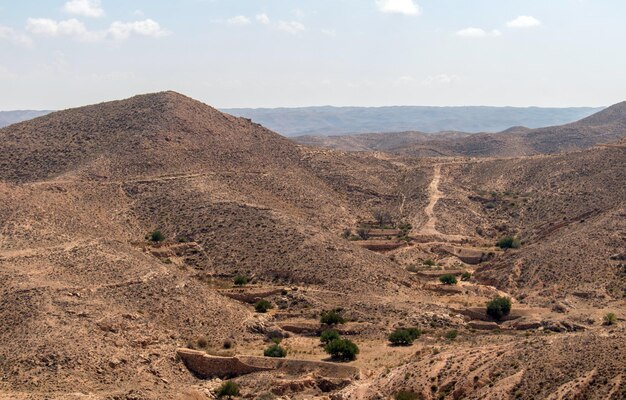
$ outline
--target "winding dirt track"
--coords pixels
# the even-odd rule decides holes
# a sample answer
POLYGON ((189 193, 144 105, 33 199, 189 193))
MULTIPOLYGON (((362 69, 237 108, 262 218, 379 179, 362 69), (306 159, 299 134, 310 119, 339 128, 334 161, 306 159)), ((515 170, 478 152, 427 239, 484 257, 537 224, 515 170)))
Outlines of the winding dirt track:
POLYGON ((442 192, 438 189, 441 181, 441 166, 444 164, 435 164, 433 167, 433 178, 428 188, 429 199, 429 203, 424 209, 424 213, 427 218, 426 222, 416 230, 417 235, 430 236, 434 236, 445 242, 451 242, 467 240, 473 238, 461 235, 444 234, 437 230, 437 217, 435 212, 435 208, 439 200, 444 197, 442 192))

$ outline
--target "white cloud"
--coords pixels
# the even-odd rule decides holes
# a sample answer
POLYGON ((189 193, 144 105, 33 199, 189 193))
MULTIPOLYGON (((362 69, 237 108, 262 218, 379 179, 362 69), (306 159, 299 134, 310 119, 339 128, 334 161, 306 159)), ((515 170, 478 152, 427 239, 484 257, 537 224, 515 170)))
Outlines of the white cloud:
POLYGON ((392 13, 408 15, 419 15, 421 11, 420 7, 412 0, 376 0, 376 3, 380 11, 386 13, 392 13))
POLYGON ((489 32, 483 29, 474 27, 469 27, 464 29, 463 29, 456 32, 456 35, 462 37, 476 38, 491 37, 497 37, 503 35, 499 30, 495 29, 489 32))
POLYGON ((106 34, 116 40, 123 40, 128 39, 132 34, 143 36, 157 38, 169 35, 171 33, 161 28, 159 23, 151 19, 147 19, 142 21, 124 22, 117 21, 111 24, 106 34))
POLYGON ((109 38, 116 40, 123 40, 128 39, 132 34, 137 35, 157 38, 170 34, 161 28, 159 24, 155 21, 148 19, 142 21, 126 22, 117 21, 112 23, 106 31, 89 31, 83 23, 75 19, 60 21, 44 18, 28 18, 26 29, 33 34, 54 37, 64 36, 71 37, 78 41, 91 42, 103 40, 109 38))
POLYGON ((96 32, 89 32, 83 23, 73 18, 68 20, 58 21, 45 18, 29 18, 27 21, 26 29, 30 32, 36 35, 50 36, 54 37, 59 36, 65 36, 72 37, 80 41, 95 41, 103 38, 104 34, 96 32))
POLYGON ((250 24, 251 21, 248 17, 241 15, 230 18, 230 19, 226 20, 229 25, 238 26, 244 26, 250 24))
POLYGON ((334 37, 336 36, 336 31, 333 29, 323 29, 322 28, 321 33, 327 36, 334 37))
POLYGON ((260 14, 259 14, 255 17, 258 22, 262 24, 266 25, 270 24, 270 19, 268 15, 264 13, 260 14))
POLYGON ((71 14, 78 15, 86 17, 94 17, 96 18, 104 16, 104 11, 101 6, 100 0, 70 0, 65 3, 64 8, 65 11, 71 14))
POLYGON ((540 26, 541 22, 533 16, 518 16, 518 17, 510 21, 505 25, 510 28, 530 28, 540 26))
POLYGON ((29 36, 16 32, 13 28, 2 26, 0 24, 0 40, 6 40, 14 44, 28 47, 32 45, 32 40, 29 36))
POLYGON ((296 21, 280 21, 277 26, 277 29, 293 34, 296 34, 305 30, 305 26, 301 23, 296 21))

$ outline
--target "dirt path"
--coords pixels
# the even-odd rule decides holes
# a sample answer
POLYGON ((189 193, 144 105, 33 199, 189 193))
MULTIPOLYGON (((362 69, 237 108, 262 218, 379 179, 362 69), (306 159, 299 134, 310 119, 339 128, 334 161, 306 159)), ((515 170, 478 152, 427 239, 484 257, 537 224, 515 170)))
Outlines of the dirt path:
POLYGON ((428 188, 429 202, 423 211, 427 218, 426 222, 416 230, 417 235, 432 236, 438 238, 444 242, 455 242, 474 239, 473 238, 461 235, 453 235, 441 233, 437 229, 437 217, 435 211, 435 206, 443 196, 443 193, 438 189, 441 181, 441 166, 445 164, 433 164, 433 178, 428 188))
POLYGON ((426 235, 440 235, 436 228, 437 219, 434 210, 435 206, 442 196, 442 194, 439 190, 439 185, 441 178, 441 164, 435 164, 433 172, 433 178, 428 188, 429 198, 429 202, 424 211, 424 212, 427 217, 427 221, 420 229, 420 233, 426 235))

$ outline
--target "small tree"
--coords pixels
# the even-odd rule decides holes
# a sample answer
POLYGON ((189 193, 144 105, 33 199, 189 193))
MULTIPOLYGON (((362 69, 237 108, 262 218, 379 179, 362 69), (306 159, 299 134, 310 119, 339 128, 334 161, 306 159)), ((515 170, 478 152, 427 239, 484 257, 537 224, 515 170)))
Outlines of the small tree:
POLYGON ((219 387, 216 393, 217 397, 220 398, 225 397, 229 399, 233 397, 241 395, 240 394, 240 390, 238 385, 234 382, 230 381, 226 381, 219 387))
POLYGON ((331 329, 332 330, 327 330, 322 332, 320 336, 320 340, 323 344, 327 344, 336 339, 340 339, 340 337, 339 333, 335 330, 331 329))
POLYGON ((282 358, 286 357, 287 353, 287 351, 277 343, 275 343, 269 347, 264 351, 264 357, 282 358))
POLYGON ((358 346, 350 340, 346 339, 335 339, 328 343, 325 347, 325 351, 332 356, 332 358, 340 360, 354 360, 359 352, 358 346))
POLYGON ((382 210, 376 210, 373 212, 373 216, 379 226, 382 227, 389 225, 391 225, 393 221, 390 213, 386 211, 382 210))
POLYGON ((505 249, 516 249, 520 247, 521 247, 521 241, 518 239, 511 236, 506 236, 498 241, 496 244, 498 248, 505 249))
POLYGON ((457 282, 457 278, 452 274, 447 274, 445 275, 444 275, 439 278, 440 282, 446 285, 455 285, 457 282))
POLYGON ((165 240, 165 237, 163 233, 159 230, 155 230, 149 234, 149 237, 150 241, 155 242, 161 242, 165 240))
POLYGON ((462 273, 461 278, 462 281, 467 281, 471 279, 471 273, 467 271, 466 271, 462 273))
POLYGON ((615 314, 613 313, 606 313, 608 314, 604 315, 603 320, 604 325, 610 326, 615 324, 617 319, 615 314))
POLYGON ((242 275, 237 275, 234 279, 234 284, 238 286, 243 286, 247 284, 248 283, 248 279, 246 276, 242 275))
POLYGON ((343 324, 345 323, 345 319, 335 310, 330 310, 332 311, 324 311, 321 313, 320 322, 325 325, 332 325, 343 324))
POLYGON ((259 313, 266 313, 268 310, 273 308, 273 304, 268 301, 264 299, 258 301, 255 305, 255 310, 259 313))
POLYGON ((401 391, 397 393, 396 393, 394 397, 394 400, 421 400, 422 398, 423 397, 419 394, 411 391, 401 391))
POLYGON ((497 296, 497 297, 493 299, 487 303, 487 314, 496 320, 500 320, 509 314, 511 310, 511 300, 506 297, 497 296))
POLYGON ((424 261, 423 264, 427 266, 435 266, 436 264, 436 262, 431 259, 428 259, 424 261))
POLYGON ((416 328, 402 329, 404 328, 398 328, 393 332, 389 335, 388 339, 393 345, 402 346, 408 346, 412 344, 421 334, 420 330, 416 328))

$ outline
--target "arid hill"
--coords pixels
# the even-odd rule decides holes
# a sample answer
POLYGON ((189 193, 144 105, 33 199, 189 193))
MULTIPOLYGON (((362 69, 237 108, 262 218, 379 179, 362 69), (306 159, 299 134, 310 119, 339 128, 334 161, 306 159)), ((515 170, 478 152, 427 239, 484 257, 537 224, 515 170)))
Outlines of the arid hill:
POLYGON ((588 148, 600 143, 608 143, 616 141, 626 135, 626 101, 615 105, 574 123, 558 126, 534 129, 519 127, 511 128, 498 133, 465 134, 461 133, 426 134, 407 132, 393 134, 379 133, 344 136, 331 136, 327 137, 305 136, 294 138, 298 143, 350 151, 387 151, 402 155, 423 157, 436 156, 504 157, 525 156, 541 154, 551 154, 566 151, 572 151, 588 148))
MULTIPOLYGON (((387 399, 403 389, 418 392, 424 399, 483 398, 564 398, 619 399, 626 389, 624 349, 624 226, 626 153, 621 143, 571 153, 505 159, 401 156, 386 152, 348 152, 301 146, 248 120, 227 115, 178 93, 164 92, 53 113, 0 131, 0 399, 211 399, 222 381, 208 379, 176 350, 189 347, 213 356, 242 356, 257 368, 233 377, 247 398, 387 399), (333 328, 359 345, 360 354, 345 370, 320 347, 320 314, 333 309, 347 321, 333 328), (497 321, 485 314, 485 302, 499 295, 512 297, 513 309, 508 317, 497 321), (423 335, 411 346, 390 346, 387 336, 398 327, 419 327, 423 335), (261 357, 273 338, 281 338, 290 363, 271 363, 261 357), (521 239, 517 249, 500 250, 494 243, 506 235, 521 239), (550 371, 558 365, 546 352, 556 353, 567 366, 560 375, 550 371), (266 314, 255 309, 260 298, 274 306, 266 314), (445 284, 439 277, 457 276, 457 284, 445 284), (609 312, 617 315, 610 325, 601 325, 609 312), (583 354, 585 362, 575 360, 574 354, 583 354)), ((207 358, 218 364, 245 365, 238 358, 207 358)), ((618 126, 619 116, 595 121, 596 126, 618 126)))

